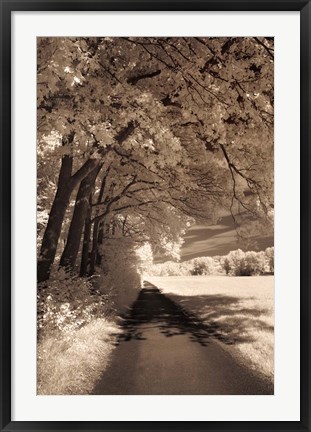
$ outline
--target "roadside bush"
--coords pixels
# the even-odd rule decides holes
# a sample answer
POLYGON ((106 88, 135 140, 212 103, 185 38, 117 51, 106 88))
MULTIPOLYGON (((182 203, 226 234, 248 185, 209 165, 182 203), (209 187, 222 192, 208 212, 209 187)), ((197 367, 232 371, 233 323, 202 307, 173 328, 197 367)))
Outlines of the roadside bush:
POLYGON ((245 253, 245 272, 244 270, 245 275, 259 275, 264 273, 265 271, 265 256, 264 252, 256 252, 258 253, 251 251, 245 253))
POLYGON ((171 261, 168 261, 164 263, 155 264, 146 269, 146 273, 150 276, 184 276, 191 275, 190 270, 187 265, 187 263, 179 263, 171 261))
POLYGON ((207 275, 214 274, 216 269, 214 260, 210 257, 199 257, 201 258, 196 258, 190 261, 190 271, 191 275, 207 275))
POLYGON ((223 257, 223 258, 221 262, 221 264, 227 276, 229 274, 231 270, 231 266, 229 258, 227 256, 223 257))
POLYGON ((60 268, 58 271, 53 273, 47 283, 38 285, 37 304, 38 312, 37 316, 38 324, 38 331, 39 335, 43 332, 50 333, 60 331, 64 333, 69 333, 80 328, 91 321, 95 317, 99 317, 107 314, 111 307, 111 304, 108 296, 101 293, 94 288, 90 279, 70 275, 60 268))
POLYGON ((217 274, 221 273, 220 256, 218 261, 211 257, 201 257, 180 263, 178 262, 169 261, 162 263, 151 265, 147 268, 146 267, 145 273, 150 276, 181 276, 200 275, 204 275, 217 274))
POLYGON ((52 274, 50 278, 46 283, 38 285, 38 309, 37 318, 38 322, 37 367, 37 393, 43 395, 50 395, 89 394, 108 363, 119 329, 112 314, 112 303, 109 296, 98 291, 94 285, 94 280, 70 275, 62 269, 52 274))
POLYGON ((101 248, 102 257, 102 262, 100 274, 96 279, 96 285, 99 291, 110 298, 117 313, 123 313, 135 300, 141 287, 141 278, 137 270, 139 262, 139 259, 135 251, 135 246, 131 239, 121 238, 117 239, 106 240, 101 248))
POLYGON ((262 251, 260 252, 256 252, 252 251, 244 252, 240 249, 235 251, 231 251, 228 255, 223 257, 222 261, 222 265, 223 269, 227 274, 237 276, 246 276, 259 275, 264 274, 267 270, 267 262, 266 253, 262 251))
POLYGON ((232 251, 227 255, 228 261, 229 259, 230 269, 230 273, 228 274, 232 274, 236 276, 243 276, 248 275, 246 269, 245 257, 245 253, 240 249, 234 251, 232 251))

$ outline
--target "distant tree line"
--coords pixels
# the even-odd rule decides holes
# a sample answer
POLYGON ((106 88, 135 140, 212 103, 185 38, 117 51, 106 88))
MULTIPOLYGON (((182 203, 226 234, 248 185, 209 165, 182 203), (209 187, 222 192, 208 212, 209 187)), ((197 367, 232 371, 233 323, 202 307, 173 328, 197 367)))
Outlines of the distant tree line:
POLYGON ((269 247, 264 251, 257 252, 251 251, 244 252, 240 249, 231 252, 227 255, 223 256, 205 257, 199 257, 181 263, 179 262, 168 261, 160 264, 150 264, 145 266, 144 271, 152 276, 188 276, 211 275, 217 275, 224 274, 232 276, 248 276, 268 274, 274 274, 274 247, 269 247))

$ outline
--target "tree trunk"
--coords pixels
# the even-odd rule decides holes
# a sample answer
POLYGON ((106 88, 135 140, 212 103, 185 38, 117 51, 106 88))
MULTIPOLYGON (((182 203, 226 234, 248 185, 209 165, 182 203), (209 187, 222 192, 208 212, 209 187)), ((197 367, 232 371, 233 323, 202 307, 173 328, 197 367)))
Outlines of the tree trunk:
POLYGON ((72 191, 72 187, 69 180, 70 180, 72 165, 72 158, 68 156, 64 156, 62 159, 56 194, 50 211, 48 223, 43 238, 40 253, 38 260, 37 273, 37 278, 38 282, 42 282, 48 279, 50 274, 50 270, 54 260, 63 221, 72 191))
POLYGON ((69 271, 73 271, 74 269, 81 241, 82 233, 84 224, 89 206, 89 197, 95 183, 95 181, 101 166, 98 166, 85 177, 81 182, 77 195, 73 214, 67 238, 67 242, 60 261, 60 265, 69 271))
MULTIPOLYGON (((100 226, 98 234, 98 245, 102 245, 103 244, 104 232, 104 223, 101 223, 100 226)), ((96 265, 100 266, 102 261, 102 255, 97 249, 96 258, 96 265)))
MULTIPOLYGON (((93 230, 93 238, 91 254, 90 259, 90 263, 89 274, 90 276, 94 274, 95 270, 95 265, 99 263, 97 261, 98 251, 97 252, 98 245, 98 239, 99 241, 101 236, 102 230, 100 227, 102 227, 104 223, 99 220, 95 220, 93 230)), ((97 200, 97 201, 98 206, 102 202, 104 195, 106 184, 110 169, 110 165, 103 176, 101 186, 97 200)), ((99 211, 97 209, 96 215, 98 215, 99 211)))
POLYGON ((82 277, 86 276, 88 271, 89 257, 89 246, 91 234, 91 197, 90 195, 88 209, 85 221, 83 243, 81 260, 80 271, 80 277, 82 277))
POLYGON ((94 223, 93 230, 93 238, 91 255, 90 260, 89 276, 91 276, 93 275, 95 271, 96 257, 97 253, 98 241, 99 221, 95 221, 94 223))
POLYGON ((54 261, 65 213, 69 203, 70 197, 74 189, 99 163, 98 159, 88 159, 75 174, 71 177, 72 165, 72 157, 67 155, 63 156, 58 182, 57 191, 51 209, 47 226, 43 237, 40 254, 38 259, 37 274, 37 282, 45 282, 50 276, 51 267, 54 261))

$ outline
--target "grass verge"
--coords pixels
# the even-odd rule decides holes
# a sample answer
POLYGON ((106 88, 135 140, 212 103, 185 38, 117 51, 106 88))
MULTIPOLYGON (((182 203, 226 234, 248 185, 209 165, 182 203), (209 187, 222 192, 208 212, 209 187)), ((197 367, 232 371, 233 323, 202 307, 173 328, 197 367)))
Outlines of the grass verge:
POLYGON ((98 318, 93 320, 78 330, 73 331, 69 334, 59 332, 49 335, 44 335, 38 343, 37 350, 37 395, 83 395, 90 394, 93 388, 95 383, 107 367, 112 353, 117 335, 120 331, 116 323, 106 319, 98 318))

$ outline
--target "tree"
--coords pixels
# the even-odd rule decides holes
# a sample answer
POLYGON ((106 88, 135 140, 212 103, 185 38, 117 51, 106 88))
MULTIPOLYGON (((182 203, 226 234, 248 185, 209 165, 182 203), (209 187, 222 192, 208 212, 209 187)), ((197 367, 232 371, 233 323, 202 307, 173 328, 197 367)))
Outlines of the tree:
POLYGON ((240 249, 233 251, 232 250, 227 256, 229 263, 231 275, 232 274, 236 276, 242 276, 247 275, 245 260, 245 252, 240 249))
POLYGON ((271 224, 273 169, 273 40, 269 38, 40 38, 38 42, 38 141, 42 143, 55 136, 53 151, 49 146, 49 156, 55 166, 60 165, 57 185, 42 243, 38 266, 38 281, 47 280, 54 260, 66 210, 75 191, 78 191, 61 264, 72 269, 75 265, 84 232, 81 274, 85 274, 87 265, 92 274, 106 237, 129 236, 136 242, 150 241, 155 249, 170 243, 170 236, 175 242, 189 218, 216 220, 220 209, 226 207, 230 210, 241 236, 244 226, 261 218, 266 227, 271 224))
POLYGON ((265 254, 266 262, 267 262, 269 270, 272 273, 274 273, 274 247, 268 247, 267 249, 266 247, 265 254))
POLYGON ((245 269, 244 274, 249 276, 254 275, 259 275, 264 273, 265 271, 265 256, 264 252, 260 252, 248 251, 245 255, 245 269))
POLYGON ((229 258, 227 256, 223 258, 222 263, 223 268, 225 271, 226 275, 228 275, 229 274, 231 270, 231 266, 229 258))
POLYGON ((62 254, 60 262, 60 265, 68 269, 73 270, 76 262, 82 235, 82 232, 88 208, 90 204, 89 199, 91 193, 94 187, 96 178, 102 166, 98 165, 95 169, 88 174, 81 182, 79 188, 76 198, 76 202, 68 234, 66 245, 62 254))
POLYGON ((192 268, 190 271, 191 275, 206 275, 213 274, 215 271, 215 262, 213 258, 211 257, 202 257, 200 258, 196 258, 191 261, 192 268))

